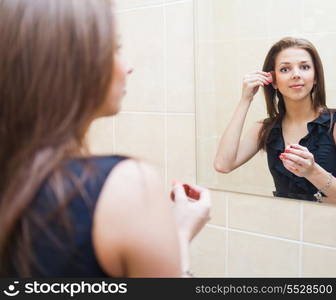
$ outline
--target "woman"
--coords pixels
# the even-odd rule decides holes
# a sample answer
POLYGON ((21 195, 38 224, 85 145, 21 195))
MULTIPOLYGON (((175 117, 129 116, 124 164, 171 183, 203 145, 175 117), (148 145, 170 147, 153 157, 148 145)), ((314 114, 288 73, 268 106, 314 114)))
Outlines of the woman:
POLYGON ((293 38, 283 38, 272 46, 267 55, 263 66, 263 70, 248 74, 244 78, 242 96, 231 120, 222 136, 214 164, 217 172, 228 173, 242 165, 250 159, 260 150, 266 150, 269 168, 274 180, 276 190, 273 195, 280 197, 295 198, 316 201, 336 202, 336 149, 335 145, 336 135, 334 124, 334 112, 327 108, 325 98, 324 77, 322 64, 316 48, 308 40, 293 38), (243 139, 241 139, 241 133, 248 110, 259 87, 264 87, 268 118, 262 121, 256 122, 243 139))
POLYGON ((174 210, 164 196, 164 190, 156 172, 146 163, 122 156, 91 156, 85 147, 84 138, 91 122, 98 117, 115 115, 119 111, 121 99, 125 92, 126 76, 131 73, 120 60, 116 38, 114 19, 110 1, 102 0, 0 0, 0 164, 1 168, 0 193, 0 272, 2 276, 43 277, 99 277, 104 276, 127 277, 170 277, 189 276, 188 247, 191 240, 209 219, 210 200, 208 190, 197 186, 176 184, 173 190, 174 200, 174 210))

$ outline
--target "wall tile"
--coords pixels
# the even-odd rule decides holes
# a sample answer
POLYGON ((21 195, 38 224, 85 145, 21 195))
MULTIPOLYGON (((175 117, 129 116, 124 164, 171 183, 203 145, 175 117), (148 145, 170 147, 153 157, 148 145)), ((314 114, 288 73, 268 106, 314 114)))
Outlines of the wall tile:
POLYGON ((195 112, 194 89, 194 50, 193 27, 193 2, 188 1, 166 6, 167 46, 167 107, 169 112, 195 112))
POLYGON ((225 230, 214 228, 208 227, 204 227, 200 234, 196 236, 192 242, 191 251, 191 268, 194 273, 197 277, 225 277, 225 246, 226 234, 225 230))
POLYGON ((229 206, 229 227, 232 228, 270 235, 296 240, 300 240, 300 202, 296 200, 280 200, 277 198, 272 199, 272 198, 261 197, 236 193, 233 193, 228 196, 229 206))
POLYGON ((164 1, 168 4, 174 2, 183 2, 181 1, 186 2, 191 2, 194 0, 166 0, 164 1))
POLYGON ((175 180, 185 182, 196 183, 196 174, 195 131, 195 119, 194 115, 167 115, 167 165, 168 179, 167 184, 170 185, 174 179, 175 180))
MULTIPOLYGON (((255 0, 253 1, 245 0, 232 1, 235 2, 234 15, 232 18, 234 19, 233 24, 236 24, 236 29, 237 35, 240 39, 261 38, 266 38, 268 35, 268 29, 270 20, 267 16, 272 16, 271 12, 272 12, 271 6, 275 3, 270 3, 273 1, 265 0, 255 0)), ((231 13, 228 10, 227 14, 231 13)))
POLYGON ((302 261, 302 277, 336 277, 336 249, 330 249, 319 247, 304 245, 302 253, 303 257, 302 261))
POLYGON ((162 112, 165 110, 165 87, 164 64, 164 41, 165 37, 164 20, 164 7, 154 7, 122 13, 118 14, 121 36, 123 47, 121 51, 127 60, 127 64, 131 65, 134 69, 133 73, 129 76, 128 85, 128 93, 124 100, 122 109, 125 111, 139 111, 162 112))
POLYGON ((197 45, 197 49, 195 49, 196 61, 195 71, 196 79, 196 92, 199 93, 206 94, 215 93, 215 79, 213 75, 215 71, 215 68, 217 63, 215 60, 214 51, 215 43, 206 41, 205 42, 201 42, 197 45))
POLYGON ((241 96, 242 81, 243 77, 238 77, 239 63, 240 63, 238 54, 241 50, 239 48, 239 44, 235 39, 230 41, 216 41, 213 46, 213 53, 215 62, 214 67, 214 73, 206 74, 206 76, 212 76, 214 81, 215 88, 215 92, 218 96, 217 104, 222 114, 226 114, 228 107, 232 106, 231 102, 235 102, 239 100, 241 96))
POLYGON ((336 247, 336 205, 304 202, 303 207, 303 240, 306 242, 316 243, 336 247))
POLYGON ((226 227, 227 218, 226 216, 227 210, 227 193, 220 191, 210 190, 211 196, 212 205, 211 212, 211 219, 209 223, 214 225, 226 227))
POLYGON ((217 136, 217 120, 215 116, 217 115, 217 98, 215 94, 209 93, 211 94, 205 93, 198 93, 196 101, 197 101, 197 105, 198 109, 196 113, 196 121, 197 135, 199 138, 206 139, 212 136, 217 136))
POLYGON ((166 1, 164 0, 114 0, 116 4, 116 8, 119 10, 126 9, 131 9, 149 6, 150 5, 159 5, 164 3, 166 1))
POLYGON ((335 2, 330 0, 326 0, 322 2, 317 0, 303 0, 302 23, 302 27, 304 32, 316 33, 317 32, 336 32, 336 26, 333 13, 336 8, 335 2))
POLYGON ((267 238, 236 232, 229 232, 228 274, 229 277, 297 277, 299 268, 299 245, 297 244, 281 240, 267 238))
POLYGON ((201 42, 209 40, 214 40, 215 36, 214 35, 214 28, 215 30, 214 21, 214 15, 213 4, 212 0, 205 1, 201 0, 196 0, 194 1, 195 11, 195 35, 198 41, 201 42))
POLYGON ((307 2, 299 0, 295 1, 288 0, 280 1, 270 1, 271 6, 269 13, 266 17, 268 20, 268 24, 266 30, 268 31, 268 35, 272 37, 277 35, 281 35, 281 37, 288 36, 299 36, 302 32, 301 22, 302 12, 307 2))
POLYGON ((93 154, 104 155, 113 154, 115 149, 114 140, 114 121, 112 116, 108 118, 101 118, 94 121, 91 125, 87 138, 88 143, 90 150, 93 154))
POLYGON ((147 160, 147 161, 156 165, 161 168, 161 173, 164 177, 164 170, 165 166, 164 157, 164 125, 164 116, 153 114, 142 114, 122 113, 117 116, 116 121, 116 152, 123 153, 136 157, 147 160))
POLYGON ((259 153, 255 156, 243 166, 234 170, 228 174, 217 173, 217 184, 216 188, 236 192, 241 192, 245 193, 258 195, 269 196, 273 198, 272 192, 275 190, 273 180, 269 171, 266 158, 264 153, 259 153), (256 176, 256 170, 258 170, 258 176, 256 176))
POLYGON ((330 107, 336 107, 336 99, 334 96, 335 91, 336 71, 334 66, 335 54, 332 47, 329 45, 336 45, 336 32, 331 32, 327 33, 322 33, 310 34, 306 37, 313 43, 317 50, 321 58, 323 66, 325 78, 326 96, 327 105, 330 107))
POLYGON ((212 136, 207 138, 201 138, 201 137, 197 139, 197 181, 200 185, 204 185, 210 188, 215 188, 217 184, 217 173, 213 166, 213 162, 217 149, 217 145, 218 141, 216 136, 212 136))
POLYGON ((235 0, 228 0, 224 1, 218 0, 212 0, 210 5, 212 4, 212 11, 214 26, 214 40, 219 41, 231 39, 238 37, 240 26, 239 21, 240 20, 236 18, 240 8, 239 1, 235 0))

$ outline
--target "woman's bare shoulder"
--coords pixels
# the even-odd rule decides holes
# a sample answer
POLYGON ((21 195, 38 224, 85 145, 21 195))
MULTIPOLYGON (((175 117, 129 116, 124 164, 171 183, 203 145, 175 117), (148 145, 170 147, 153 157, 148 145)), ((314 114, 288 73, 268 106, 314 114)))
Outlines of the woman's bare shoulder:
POLYGON ((118 164, 110 173, 107 178, 103 187, 102 194, 103 196, 105 191, 109 191, 113 188, 113 192, 123 192, 126 190, 123 188, 131 186, 129 185, 133 183, 133 189, 140 189, 142 190, 147 187, 143 185, 144 181, 154 182, 152 183, 160 184, 160 178, 156 169, 153 165, 143 161, 135 159, 126 159, 118 164))
MULTIPOLYGON (((133 159, 129 159, 118 164, 110 173, 104 185, 98 200, 94 216, 93 238, 95 251, 97 255, 98 260, 105 271, 114 276, 125 276, 125 261, 134 261, 134 266, 141 265, 143 261, 147 260, 155 243, 159 242, 164 244, 164 238, 171 242, 174 238, 173 221, 169 202, 164 196, 164 186, 156 169, 151 165, 145 162, 133 159), (158 227, 155 230, 147 231, 154 226, 158 227), (166 237, 158 235, 166 231, 166 237)), ((139 274, 145 271, 140 268, 139 274)), ((148 271, 152 270, 149 264, 148 271)))

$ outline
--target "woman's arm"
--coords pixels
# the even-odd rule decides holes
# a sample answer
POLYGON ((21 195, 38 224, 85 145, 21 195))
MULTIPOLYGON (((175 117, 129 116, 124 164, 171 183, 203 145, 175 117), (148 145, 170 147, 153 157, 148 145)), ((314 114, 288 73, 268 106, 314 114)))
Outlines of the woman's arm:
MULTIPOLYGON (((94 217, 94 225, 93 234, 94 246, 98 260, 104 270, 110 275, 116 277, 179 277, 182 273, 182 268, 180 260, 180 246, 169 201, 165 199, 163 186, 153 168, 146 164, 132 160, 127 160, 120 163, 112 170, 105 183, 98 201, 94 217)), ((189 251, 183 250, 184 253, 189 251)))
POLYGON ((228 173, 239 167, 245 163, 253 157, 258 151, 258 138, 260 130, 262 126, 262 122, 257 122, 247 131, 245 137, 239 141, 241 133, 233 132, 239 128, 237 126, 234 130, 234 122, 229 125, 229 130, 225 132, 220 141, 219 147, 216 156, 214 164, 216 171, 223 173, 228 173), (228 138, 232 135, 232 139, 228 138), (232 132, 230 129, 233 128, 232 132))
POLYGON ((177 227, 177 231, 180 243, 182 269, 184 277, 188 277, 189 263, 189 244, 192 240, 209 220, 210 218, 209 214, 211 205, 210 194, 208 189, 195 185, 176 183, 175 184, 172 191, 172 200, 175 202, 174 207, 175 222, 177 227))
POLYGON ((313 154, 309 152, 307 148, 297 144, 292 144, 287 146, 285 152, 280 155, 280 159, 281 159, 283 163, 285 168, 296 175, 300 177, 304 177, 314 185, 318 189, 324 193, 328 197, 323 197, 323 202, 332 203, 336 203, 336 179, 330 173, 325 170, 315 162, 313 154))
POLYGON ((308 180, 316 187, 324 193, 327 197, 323 197, 323 198, 322 202, 329 203, 336 203, 336 179, 332 175, 317 164, 315 164, 315 166, 312 171, 306 178, 308 180))
MULTIPOLYGON (((334 177, 320 166, 316 166, 316 167, 309 178, 307 178, 311 183, 315 185, 318 189, 323 191, 323 193, 328 197, 324 197, 322 202, 331 203, 336 203, 336 178, 334 177)), ((336 141, 336 126, 334 126, 333 130, 333 134, 334 142, 336 141)))
POLYGON ((247 133, 245 137, 241 141, 241 136, 247 113, 252 101, 260 86, 270 84, 272 80, 268 73, 264 72, 253 72, 255 73, 247 74, 244 78, 242 96, 240 101, 232 117, 221 138, 215 160, 214 161, 214 166, 217 171, 223 173, 228 173, 245 163, 258 152, 258 140, 259 132, 263 122, 257 122, 247 133))
POLYGON ((189 184, 191 193, 198 195, 198 200, 193 200, 193 195, 187 196, 181 184, 174 185, 174 204, 164 196, 164 189, 159 177, 152 167, 144 163, 129 160, 120 163, 110 174, 99 198, 94 218, 93 240, 98 259, 104 270, 112 276, 123 277, 186 277, 189 269, 189 242, 199 231, 209 219, 210 197, 207 189, 189 184))

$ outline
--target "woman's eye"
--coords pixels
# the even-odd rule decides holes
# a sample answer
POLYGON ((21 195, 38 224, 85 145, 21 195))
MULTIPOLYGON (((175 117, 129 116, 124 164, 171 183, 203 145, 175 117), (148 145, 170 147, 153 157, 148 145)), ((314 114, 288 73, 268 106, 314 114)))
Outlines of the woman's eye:
POLYGON ((310 66, 308 65, 303 65, 302 68, 304 70, 309 70, 310 68, 310 66))
POLYGON ((287 72, 288 70, 288 68, 286 67, 284 67, 280 69, 280 72, 287 72))

